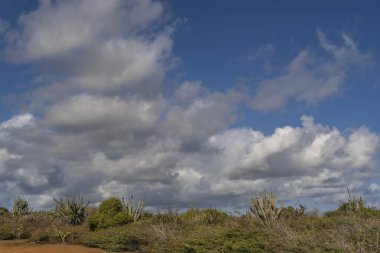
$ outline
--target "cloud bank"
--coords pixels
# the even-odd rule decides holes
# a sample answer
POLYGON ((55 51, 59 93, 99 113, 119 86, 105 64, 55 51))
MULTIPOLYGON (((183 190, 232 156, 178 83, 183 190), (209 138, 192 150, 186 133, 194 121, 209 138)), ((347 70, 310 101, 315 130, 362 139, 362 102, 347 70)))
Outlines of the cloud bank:
MULTIPOLYGON (((237 121, 237 110, 246 96, 237 90, 211 91, 200 81, 185 81, 168 95, 163 96, 166 72, 176 64, 176 57, 172 55, 174 25, 168 22, 167 15, 161 2, 148 0, 66 1, 45 1, 40 1, 38 8, 21 16, 16 26, 2 25, 2 35, 5 42, 3 52, 9 61, 16 64, 32 64, 41 70, 39 77, 39 88, 31 93, 28 113, 17 115, 0 124, 0 190, 9 194, 0 196, 0 202, 9 203, 15 195, 25 194, 36 208, 51 207, 52 196, 83 194, 94 203, 113 195, 122 196, 132 193, 139 196, 145 193, 147 206, 158 207, 198 205, 223 207, 245 205, 255 192, 271 188, 283 200, 314 197, 322 203, 338 200, 348 186, 362 193, 367 186, 365 182, 375 174, 375 156, 380 144, 379 136, 364 127, 343 132, 335 128, 318 124, 309 116, 302 116, 300 126, 283 126, 268 135, 254 129, 234 126, 237 121)), ((262 82, 252 102, 253 107, 259 110, 268 110, 277 108, 293 98, 308 102, 315 102, 336 91, 350 68, 368 59, 346 35, 342 47, 334 46, 319 32, 320 46, 333 57, 331 61, 319 62, 306 51, 300 52, 285 71, 283 76, 262 82)), ((376 191, 376 185, 372 185, 369 190, 376 191)))

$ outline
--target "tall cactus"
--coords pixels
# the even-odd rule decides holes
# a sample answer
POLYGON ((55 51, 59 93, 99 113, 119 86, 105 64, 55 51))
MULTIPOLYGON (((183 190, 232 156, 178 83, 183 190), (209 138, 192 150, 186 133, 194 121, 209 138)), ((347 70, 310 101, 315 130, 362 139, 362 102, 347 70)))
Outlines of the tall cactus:
POLYGON ((265 191, 263 197, 256 193, 256 198, 251 200, 250 210, 252 215, 257 218, 262 222, 265 224, 268 224, 278 219, 283 209, 283 205, 282 205, 278 208, 276 204, 276 198, 272 195, 272 191, 269 196, 267 191, 265 191))
POLYGON ((123 199, 123 205, 125 210, 133 217, 134 221, 136 221, 140 219, 142 217, 144 204, 144 195, 141 201, 140 199, 137 204, 136 209, 133 208, 133 195, 130 195, 129 199, 128 200, 126 204, 123 197, 122 201, 123 199))

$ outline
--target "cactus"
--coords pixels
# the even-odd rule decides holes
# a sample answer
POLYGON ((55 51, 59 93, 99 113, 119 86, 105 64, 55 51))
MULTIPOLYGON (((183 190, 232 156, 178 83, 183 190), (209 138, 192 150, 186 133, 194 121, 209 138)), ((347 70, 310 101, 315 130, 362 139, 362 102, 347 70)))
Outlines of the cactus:
POLYGON ((362 198, 362 197, 357 198, 354 196, 352 196, 350 192, 348 186, 347 188, 348 198, 347 202, 341 201, 341 205, 339 206, 338 210, 342 210, 348 213, 353 213, 364 210, 366 208, 365 206, 365 202, 362 198))
POLYGON ((31 211, 31 209, 29 209, 29 203, 25 198, 21 197, 17 197, 14 202, 13 207, 13 215, 14 217, 18 217, 29 214, 31 211))
POLYGON ((264 196, 264 197, 260 196, 257 192, 256 194, 256 198, 252 199, 250 207, 251 215, 257 218, 262 222, 267 225, 272 222, 278 220, 279 216, 283 210, 283 206, 282 203, 279 209, 276 205, 276 198, 272 195, 272 191, 268 197, 268 191, 265 191, 264 196))
POLYGON ((144 204, 144 195, 142 199, 138 201, 136 209, 133 209, 133 196, 132 194, 129 198, 127 203, 125 203, 124 198, 122 199, 123 203, 124 209, 125 210, 133 217, 134 221, 135 221, 139 220, 142 216, 144 204))
POLYGON ((84 197, 79 194, 77 200, 75 197, 71 200, 67 196, 65 201, 62 199, 58 200, 54 198, 54 200, 56 203, 56 207, 55 212, 58 217, 62 217, 68 224, 75 225, 79 225, 83 223, 87 215, 86 209, 90 202, 88 201, 85 205, 83 199, 83 198, 84 197))

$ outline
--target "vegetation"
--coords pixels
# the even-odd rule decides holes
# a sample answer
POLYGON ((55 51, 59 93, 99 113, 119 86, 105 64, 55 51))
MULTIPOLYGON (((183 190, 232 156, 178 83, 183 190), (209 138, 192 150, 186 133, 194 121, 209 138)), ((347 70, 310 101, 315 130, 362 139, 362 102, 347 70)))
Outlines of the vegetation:
POLYGON ((144 199, 138 201, 136 209, 133 208, 133 195, 131 195, 128 200, 126 204, 123 197, 123 199, 122 199, 124 210, 126 211, 133 217, 134 221, 136 221, 140 219, 143 213, 144 201, 144 199))
POLYGON ((21 216, 29 214, 31 210, 29 208, 29 203, 25 198, 21 197, 17 197, 14 202, 13 209, 13 216, 17 217, 21 217, 21 216))
POLYGON ((62 199, 58 200, 54 198, 54 200, 56 204, 55 212, 57 216, 63 218, 68 224, 75 225, 79 225, 83 223, 84 222, 87 215, 86 209, 88 206, 90 202, 88 202, 84 204, 83 196, 78 195, 78 200, 74 197, 71 201, 67 195, 66 200, 62 199))
POLYGON ((0 207, 0 216, 3 216, 9 214, 9 210, 8 209, 4 207, 0 207))
POLYGON ((278 208, 276 204, 276 198, 272 195, 272 191, 269 196, 267 191, 266 190, 263 197, 258 194, 257 192, 256 197, 256 198, 251 201, 251 203, 250 210, 252 215, 265 224, 269 224, 277 220, 278 220, 279 217, 283 209, 282 205, 278 208))
MULTIPOLYGON (((99 207, 88 207, 82 197, 57 201, 56 211, 48 212, 30 212, 21 216, 14 216, 5 212, 0 218, 0 239, 7 239, 24 238, 35 243, 68 243, 79 244, 106 249, 112 251, 151 252, 209 252, 213 253, 222 252, 238 253, 263 252, 380 252, 380 210, 366 206, 364 200, 353 196, 349 193, 348 200, 341 203, 336 210, 320 214, 314 210, 308 210, 305 205, 282 207, 277 207, 275 196, 266 192, 262 195, 257 194, 250 204, 249 213, 242 215, 234 215, 211 208, 203 209, 191 208, 182 212, 171 209, 161 213, 142 212, 142 201, 137 206, 136 211, 127 206, 133 203, 132 196, 126 204, 122 199, 114 197, 104 200, 99 207), (85 206, 89 217, 79 222, 67 222, 77 219, 65 219, 66 212, 61 215, 57 215, 57 211, 60 207, 59 203, 76 205, 81 207, 85 206), (132 214, 139 213, 138 217, 132 214)), ((84 208, 71 208, 76 210, 84 208)))
POLYGON ((100 205, 98 211, 92 216, 88 220, 89 228, 93 231, 100 228, 105 228, 121 226, 129 223, 134 221, 133 217, 127 210, 123 210, 123 206, 122 201, 118 198, 113 197, 103 201, 100 205))

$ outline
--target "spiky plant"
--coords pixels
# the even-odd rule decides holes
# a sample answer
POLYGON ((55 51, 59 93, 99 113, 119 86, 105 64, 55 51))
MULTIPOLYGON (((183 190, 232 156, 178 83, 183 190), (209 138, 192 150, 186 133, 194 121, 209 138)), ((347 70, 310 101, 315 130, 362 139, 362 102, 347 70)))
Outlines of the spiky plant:
POLYGON ((365 209, 365 202, 362 198, 362 197, 357 198, 357 197, 351 195, 351 194, 348 187, 347 186, 348 199, 346 202, 342 201, 341 200, 341 204, 338 209, 344 211, 348 213, 353 213, 361 211, 365 209))
POLYGON ((90 202, 89 201, 85 204, 82 196, 79 194, 77 200, 75 197, 70 200, 68 196, 67 195, 66 200, 61 199, 57 200, 58 199, 53 198, 56 203, 56 205, 55 212, 58 217, 62 217, 68 224, 75 225, 79 225, 83 223, 84 222, 87 215, 86 209, 88 206, 90 202))
POLYGON ((31 209, 29 207, 29 201, 22 197, 17 197, 14 202, 13 207, 13 216, 18 217, 29 214, 31 211, 31 209))
POLYGON ((278 219, 283 209, 283 205, 281 203, 281 207, 277 207, 276 202, 276 198, 272 195, 272 191, 269 196, 267 191, 264 191, 264 196, 260 196, 257 192, 256 194, 256 198, 251 200, 250 211, 252 216, 256 217, 258 219, 265 224, 269 224, 278 219))
POLYGON ((144 195, 142 199, 143 200, 139 200, 135 209, 133 207, 133 195, 130 195, 129 199, 128 200, 126 204, 123 197, 123 200, 122 198, 124 208, 122 208, 126 211, 133 217, 134 221, 141 219, 143 213, 144 201, 144 195))

